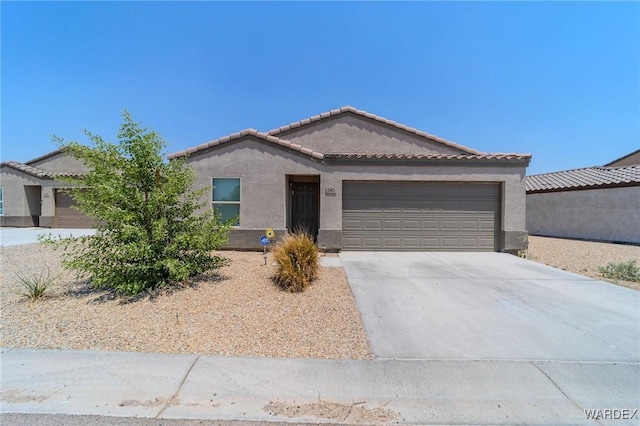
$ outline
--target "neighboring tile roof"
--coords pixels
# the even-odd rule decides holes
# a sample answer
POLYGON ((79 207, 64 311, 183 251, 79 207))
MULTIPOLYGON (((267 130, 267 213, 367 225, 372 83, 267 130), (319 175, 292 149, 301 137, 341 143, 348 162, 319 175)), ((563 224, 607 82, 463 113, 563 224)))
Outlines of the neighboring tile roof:
POLYGON ((247 129, 240 132, 235 133, 231 135, 216 139, 189 149, 168 155, 168 159, 172 159, 185 156, 239 139, 246 136, 252 136, 272 144, 282 146, 305 154, 317 159, 322 159, 325 155, 321 153, 283 139, 252 129, 247 129))
POLYGON ((28 164, 17 162, 9 161, 0 163, 0 168, 5 166, 22 172, 34 177, 41 179, 54 179, 57 177, 74 177, 81 176, 81 174, 72 172, 58 173, 51 172, 40 169, 36 167, 31 166, 28 164))
POLYGON ((528 193, 561 191, 589 189, 608 187, 635 186, 640 186, 640 165, 632 165, 634 166, 612 167, 592 167, 528 176, 526 178, 526 189, 528 193))
POLYGON ((455 143, 419 130, 396 122, 383 117, 360 110, 350 106, 345 106, 338 109, 331 110, 320 114, 279 127, 268 132, 270 135, 274 135, 304 126, 314 122, 335 116, 350 113, 376 121, 437 142, 450 147, 472 154, 483 154, 485 153, 455 143))

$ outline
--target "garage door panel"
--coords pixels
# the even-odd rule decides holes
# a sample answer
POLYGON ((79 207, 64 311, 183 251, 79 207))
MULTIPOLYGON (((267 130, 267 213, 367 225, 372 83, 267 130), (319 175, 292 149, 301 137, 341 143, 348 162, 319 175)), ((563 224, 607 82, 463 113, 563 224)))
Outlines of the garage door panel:
POLYGON ((500 184, 475 184, 420 182, 345 182, 343 186, 343 248, 349 250, 448 250, 493 251, 496 247, 500 205, 500 184))
POLYGON ((366 220, 364 226, 365 229, 374 229, 372 230, 379 229, 383 229, 381 220, 366 220))
POLYGON ((55 195, 55 203, 56 201, 54 228, 89 228, 93 227, 93 223, 92 219, 74 207, 75 202, 69 194, 58 190, 55 195))
POLYGON ((383 247, 382 240, 382 238, 365 237, 361 239, 360 240, 361 244, 368 247, 381 248, 383 247))
POLYGON ((481 226, 478 221, 462 220, 460 222, 460 229, 465 230, 476 230, 481 229, 481 226))
POLYGON ((362 220, 358 219, 347 219, 349 220, 344 220, 343 225, 344 229, 349 230, 356 230, 363 229, 362 224, 362 220))
POLYGON ((439 230, 440 226, 439 221, 435 220, 423 220, 422 223, 422 229, 425 230, 432 230, 430 231, 439 230))
POLYGON ((386 219, 388 220, 384 220, 384 229, 389 230, 398 230, 402 229, 402 221, 396 219, 392 220, 386 219))
POLYGON ((458 230, 459 228, 459 222, 455 220, 442 220, 441 225, 441 229, 446 230, 458 230))

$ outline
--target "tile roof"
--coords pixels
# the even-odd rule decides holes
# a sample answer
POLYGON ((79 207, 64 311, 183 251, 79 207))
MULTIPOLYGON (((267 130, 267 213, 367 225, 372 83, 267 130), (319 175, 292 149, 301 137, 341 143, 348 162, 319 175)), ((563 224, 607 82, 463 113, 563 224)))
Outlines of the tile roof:
POLYGON ((50 173, 46 171, 40 169, 23 163, 8 161, 9 162, 4 162, 0 164, 3 168, 5 166, 22 172, 34 177, 42 179, 51 179, 50 173))
POLYGON ((32 166, 28 164, 17 162, 9 161, 0 163, 0 167, 8 167, 18 171, 20 171, 34 177, 41 179, 54 179, 57 177, 74 177, 81 176, 81 173, 70 172, 60 173, 55 173, 43 170, 32 166))
POLYGON ((506 153, 486 154, 377 154, 355 153, 332 153, 323 155, 325 158, 336 159, 388 159, 392 160, 396 159, 417 160, 451 160, 474 161, 483 160, 487 161, 494 160, 531 160, 531 154, 506 153))
POLYGON ((320 160, 331 159, 338 160, 342 159, 351 160, 420 160, 443 161, 482 161, 501 160, 528 161, 532 158, 530 154, 505 154, 501 153, 495 154, 373 154, 351 153, 323 153, 306 148, 298 144, 252 129, 247 129, 228 136, 216 139, 189 149, 167 155, 168 159, 173 159, 188 156, 194 153, 208 149, 220 146, 247 136, 251 136, 268 143, 287 148, 320 160))
POLYGON ((172 159, 185 156, 239 139, 247 136, 251 136, 272 144, 285 147, 305 154, 317 159, 321 159, 324 158, 324 154, 304 147, 298 144, 252 129, 248 129, 235 133, 231 135, 216 139, 189 149, 168 155, 168 159, 172 159))
POLYGON ((474 150, 381 117, 349 106, 333 110, 286 125, 268 132, 261 132, 251 128, 223 137, 205 143, 179 152, 168 154, 167 159, 173 159, 188 156, 195 153, 212 148, 249 136, 256 138, 261 141, 280 146, 302 153, 319 160, 331 159, 366 160, 418 160, 441 161, 530 161, 531 154, 522 154, 486 153, 474 150), (463 151, 459 154, 372 154, 338 153, 327 154, 310 149, 275 135, 321 120, 342 114, 354 114, 371 119, 463 151))
POLYGON ((631 165, 633 166, 613 167, 604 167, 600 166, 563 171, 529 176, 526 177, 526 189, 528 193, 590 189, 606 187, 640 186, 640 165, 631 165))
POLYGON ((276 135, 294 129, 331 117, 349 113, 370 119, 396 128, 440 143, 447 146, 472 154, 484 154, 484 153, 430 134, 408 126, 401 124, 389 119, 357 109, 351 106, 345 106, 340 108, 328 111, 305 119, 290 123, 268 132, 271 135, 276 135))

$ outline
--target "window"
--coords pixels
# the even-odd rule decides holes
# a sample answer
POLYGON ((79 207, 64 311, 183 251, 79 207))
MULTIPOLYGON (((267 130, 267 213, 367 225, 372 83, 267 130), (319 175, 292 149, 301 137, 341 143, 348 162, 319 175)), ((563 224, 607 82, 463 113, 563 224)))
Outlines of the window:
POLYGON ((218 211, 221 216, 221 220, 225 221, 232 218, 236 218, 235 226, 239 226, 240 222, 240 178, 212 178, 212 205, 214 209, 218 211))
POLYGON ((0 187, 0 215, 1 217, 4 213, 3 194, 3 189, 4 188, 0 187))

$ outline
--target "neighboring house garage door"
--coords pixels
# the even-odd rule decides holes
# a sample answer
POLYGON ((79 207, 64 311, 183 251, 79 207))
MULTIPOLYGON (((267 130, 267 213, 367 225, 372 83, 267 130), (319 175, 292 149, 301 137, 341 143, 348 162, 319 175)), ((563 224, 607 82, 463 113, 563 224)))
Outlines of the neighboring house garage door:
POLYGON ((350 250, 491 251, 497 250, 500 204, 500 184, 443 183, 439 182, 343 182, 343 249, 350 250))
POLYGON ((92 220, 88 216, 72 207, 75 203, 69 194, 63 192, 58 190, 56 193, 56 203, 54 227, 57 228, 92 228, 92 220))

